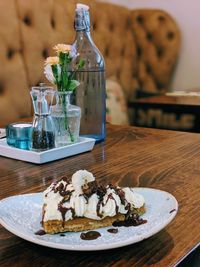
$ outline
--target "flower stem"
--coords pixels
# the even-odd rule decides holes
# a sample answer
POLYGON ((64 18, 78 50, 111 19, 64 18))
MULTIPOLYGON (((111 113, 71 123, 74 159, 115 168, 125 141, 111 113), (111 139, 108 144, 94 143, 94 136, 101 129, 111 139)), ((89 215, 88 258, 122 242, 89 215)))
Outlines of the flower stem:
POLYGON ((68 132, 70 137, 71 142, 74 142, 74 137, 72 133, 71 132, 71 128, 70 130, 67 114, 67 108, 66 103, 67 105, 65 96, 64 94, 62 101, 62 106, 64 115, 65 119, 64 117, 65 128, 68 132))

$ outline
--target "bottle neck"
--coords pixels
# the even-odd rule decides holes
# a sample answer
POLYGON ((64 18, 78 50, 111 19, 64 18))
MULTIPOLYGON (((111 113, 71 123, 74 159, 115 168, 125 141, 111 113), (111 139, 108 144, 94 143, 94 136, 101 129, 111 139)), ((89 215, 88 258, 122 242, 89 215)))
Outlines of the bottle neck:
POLYGON ((75 39, 77 43, 81 43, 86 42, 93 44, 94 44, 94 43, 91 36, 90 31, 80 30, 82 31, 76 31, 76 35, 75 39))
POLYGON ((70 100, 72 92, 57 92, 56 97, 57 106, 58 105, 70 105, 70 100))
POLYGON ((88 10, 81 9, 77 9, 75 15, 74 27, 76 31, 81 31, 90 32, 90 15, 88 10))

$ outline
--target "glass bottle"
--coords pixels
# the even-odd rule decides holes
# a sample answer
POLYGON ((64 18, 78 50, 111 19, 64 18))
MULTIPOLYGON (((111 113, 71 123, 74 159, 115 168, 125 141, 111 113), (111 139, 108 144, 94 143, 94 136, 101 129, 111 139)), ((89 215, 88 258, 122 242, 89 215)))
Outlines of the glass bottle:
POLYGON ((70 91, 61 92, 57 91, 56 94, 56 104, 52 106, 52 117, 55 127, 55 143, 56 147, 59 147, 67 145, 78 141, 79 135, 80 126, 81 110, 80 108, 74 105, 71 105, 70 100, 70 99, 72 92, 70 91))
POLYGON ((75 48, 77 55, 76 59, 72 63, 72 70, 75 63, 79 62, 80 59, 83 59, 85 63, 82 68, 75 72, 75 79, 81 83, 76 90, 75 97, 75 101, 76 105, 80 107, 82 112, 81 119, 80 134, 84 136, 95 138, 97 142, 105 140, 105 117, 106 113, 105 86, 105 65, 103 57, 98 49, 95 45, 92 39, 90 32, 90 22, 89 7, 85 5, 77 4, 75 16, 75 21, 74 25, 76 32, 76 37, 73 46, 75 48))
POLYGON ((50 108, 52 104, 54 93, 54 91, 52 87, 47 87, 43 85, 45 84, 40 84, 40 86, 36 87, 32 87, 31 93, 30 91, 34 109, 34 116, 32 130, 32 136, 31 149, 35 151, 43 151, 49 149, 51 149, 55 147, 55 129, 52 118, 50 112, 50 108))

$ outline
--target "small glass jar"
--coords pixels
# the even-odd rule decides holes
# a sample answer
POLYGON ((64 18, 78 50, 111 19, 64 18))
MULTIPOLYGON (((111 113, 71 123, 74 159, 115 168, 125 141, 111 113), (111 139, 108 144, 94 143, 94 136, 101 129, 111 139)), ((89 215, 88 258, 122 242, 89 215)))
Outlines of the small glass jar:
POLYGON ((53 121, 51 115, 51 110, 50 108, 52 104, 54 93, 54 91, 52 87, 48 87, 44 86, 45 85, 41 83, 39 87, 32 87, 32 89, 30 93, 32 98, 34 110, 34 116, 32 130, 32 136, 31 149, 35 151, 42 151, 54 148, 55 146, 55 129, 53 121))
POLYGON ((32 124, 30 123, 24 123, 20 122, 18 123, 8 124, 10 125, 6 126, 6 136, 7 144, 9 145, 20 149, 29 150, 31 145, 32 129, 32 124))
POLYGON ((57 91, 55 94, 56 98, 56 104, 52 106, 52 117, 55 127, 55 139, 56 147, 59 147, 67 145, 73 143, 77 142, 79 137, 80 125, 81 111, 80 107, 73 105, 70 104, 70 99, 72 92, 70 91, 61 92, 57 91))

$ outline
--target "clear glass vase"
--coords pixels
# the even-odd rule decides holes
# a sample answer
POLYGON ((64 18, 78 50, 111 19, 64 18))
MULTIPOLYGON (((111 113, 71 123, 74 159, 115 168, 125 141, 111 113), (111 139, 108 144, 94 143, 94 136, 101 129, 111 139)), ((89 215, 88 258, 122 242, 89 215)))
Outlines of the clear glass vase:
POLYGON ((71 94, 73 92, 66 91, 68 92, 56 92, 55 97, 56 95, 56 104, 52 106, 52 114, 51 112, 52 117, 55 127, 55 143, 56 147, 59 147, 67 145, 73 143, 77 142, 79 137, 80 125, 81 111, 80 107, 73 105, 70 104, 70 100, 71 94))

